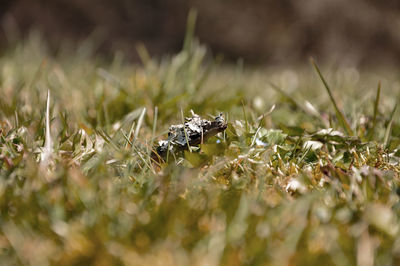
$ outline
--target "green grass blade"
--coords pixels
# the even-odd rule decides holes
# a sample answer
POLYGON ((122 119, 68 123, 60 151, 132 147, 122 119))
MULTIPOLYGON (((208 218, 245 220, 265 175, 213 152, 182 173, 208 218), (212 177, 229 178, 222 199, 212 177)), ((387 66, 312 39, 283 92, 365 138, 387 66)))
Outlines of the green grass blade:
POLYGON ((154 109, 153 121, 152 134, 150 142, 150 144, 148 153, 149 157, 152 151, 153 151, 153 147, 155 136, 157 123, 158 115, 158 108, 156 105, 154 109))
POLYGON ((146 108, 143 108, 143 110, 138 120, 134 135, 134 139, 136 140, 138 138, 139 132, 143 122, 144 116, 146 112, 146 108))
POLYGON ((190 146, 188 137, 185 125, 185 119, 183 114, 183 110, 181 109, 182 124, 185 126, 183 127, 186 141, 188 148, 188 149, 191 154, 192 150, 190 146))
POLYGON ((120 148, 118 146, 107 133, 103 130, 101 129, 95 130, 95 132, 108 144, 117 151, 120 151, 120 148))
POLYGON ((133 121, 131 126, 130 129, 130 130, 127 136, 127 140, 125 144, 125 148, 127 148, 129 143, 131 146, 131 142, 130 139, 134 131, 135 121, 133 121))
POLYGON ((155 106, 154 113, 153 126, 152 131, 152 135, 151 142, 153 143, 155 136, 157 123, 158 115, 158 108, 159 107, 155 106))
POLYGON ((144 65, 148 67, 151 65, 152 60, 147 49, 143 43, 138 43, 140 44, 136 45, 136 49, 140 59, 143 64, 144 65))
POLYGON ((352 136, 355 134, 354 133, 346 119, 340 109, 339 109, 329 86, 321 73, 319 68, 315 62, 311 57, 311 63, 315 69, 318 75, 327 91, 331 101, 334 107, 337 119, 338 119, 342 127, 348 135, 352 136))
MULTIPOLYGON (((297 100, 292 97, 282 89, 276 85, 270 82, 269 83, 269 84, 271 87, 273 89, 278 93, 291 104, 296 108, 302 111, 307 114, 311 114, 318 118, 325 126, 327 123, 326 121, 316 109, 316 112, 311 113, 307 107, 303 104, 300 104, 297 100)), ((306 103, 308 102, 307 100, 306 103)))
POLYGON ((191 9, 189 12, 188 18, 187 21, 187 25, 183 48, 184 51, 190 51, 192 44, 193 39, 195 30, 195 26, 197 17, 197 12, 195 9, 191 9))
POLYGON ((245 122, 245 125, 246 133, 249 133, 249 124, 247 118, 247 116, 245 108, 244 102, 242 99, 242 109, 245 122))
POLYGON ((300 109, 304 110, 302 106, 292 97, 282 89, 276 85, 270 82, 268 84, 270 85, 272 89, 273 89, 277 92, 287 100, 293 105, 297 108, 300 109))
POLYGON ((391 113, 389 118, 389 122, 387 127, 385 131, 384 139, 383 144, 384 147, 387 148, 389 144, 389 141, 391 133, 392 126, 394 118, 394 115, 397 109, 397 102, 393 109, 391 113))
POLYGON ((376 98, 374 104, 374 111, 373 116, 372 127, 368 133, 368 140, 371 140, 373 138, 375 130, 376 124, 376 119, 378 111, 379 101, 380 100, 381 84, 379 81, 378 84, 376 98))

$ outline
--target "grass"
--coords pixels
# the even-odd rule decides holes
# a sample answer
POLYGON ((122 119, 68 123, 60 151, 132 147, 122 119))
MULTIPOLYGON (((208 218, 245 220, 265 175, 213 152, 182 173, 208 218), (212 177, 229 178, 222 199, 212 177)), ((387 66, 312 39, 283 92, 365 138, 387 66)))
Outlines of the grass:
POLYGON ((294 70, 252 69, 219 64, 219 59, 206 58, 206 49, 190 38, 185 41, 185 49, 176 55, 154 60, 140 47, 143 65, 133 65, 125 62, 119 53, 110 61, 91 55, 88 43, 74 50, 62 49, 51 57, 38 36, 32 35, 30 40, 18 44, 0 57, 0 260, 4 265, 17 264, 47 265, 51 264, 206 265, 373 265, 397 265, 400 258, 399 148, 400 128, 396 107, 398 100, 398 73, 361 71, 347 67, 332 68, 311 66, 294 70), (154 141, 165 138, 169 125, 182 122, 182 113, 187 117, 192 109, 203 117, 223 112, 229 124, 226 132, 210 139, 199 147, 191 147, 191 152, 169 155, 168 163, 157 165, 149 160, 154 141))

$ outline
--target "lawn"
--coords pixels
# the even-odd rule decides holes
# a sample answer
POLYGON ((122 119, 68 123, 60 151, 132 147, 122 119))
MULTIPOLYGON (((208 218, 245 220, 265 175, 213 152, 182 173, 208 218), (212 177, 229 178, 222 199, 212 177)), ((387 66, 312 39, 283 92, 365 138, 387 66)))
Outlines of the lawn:
POLYGON ((226 65, 219 55, 211 56, 203 46, 189 37, 180 53, 154 60, 141 45, 137 47, 143 64, 128 63, 120 53, 108 59, 93 54, 93 44, 89 40, 76 48, 65 46, 55 53, 50 53, 38 35, 32 34, 28 40, 16 44, 0 56, 0 260, 2 265, 26 264, 39 265, 67 264, 132 265, 398 265, 400 261, 400 240, 399 163, 400 125, 396 108, 399 98, 399 73, 392 69, 372 68, 362 70, 339 64, 318 66, 313 62, 291 68, 250 67, 240 62, 226 65), (169 156, 168 161, 152 162, 151 155, 159 140, 166 139, 169 126, 182 123, 183 117, 190 117, 190 110, 210 121, 221 112, 228 125, 227 129, 202 144, 169 156))

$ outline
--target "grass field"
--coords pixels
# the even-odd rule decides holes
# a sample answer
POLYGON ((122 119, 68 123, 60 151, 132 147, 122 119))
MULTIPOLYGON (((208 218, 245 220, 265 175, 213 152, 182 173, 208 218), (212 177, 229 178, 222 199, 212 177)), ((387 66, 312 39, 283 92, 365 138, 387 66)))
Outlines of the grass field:
POLYGON ((144 64, 136 65, 125 63, 121 54, 106 60, 93 55, 90 41, 74 49, 60 49, 55 56, 50 56, 39 37, 33 34, 28 41, 16 45, 0 58, 0 259, 2 265, 26 264, 39 265, 59 264, 138 265, 398 265, 400 261, 400 240, 399 163, 400 125, 396 108, 399 99, 400 77, 398 72, 374 69, 360 70, 344 66, 318 66, 310 64, 292 69, 249 68, 239 63, 235 65, 220 64, 220 58, 206 56, 206 49, 189 38, 180 54, 157 60, 152 59, 142 47, 138 47, 144 64), (190 151, 174 155, 166 164, 157 165, 150 160, 151 150, 160 138, 165 140, 169 125, 182 123, 182 115, 189 116, 191 108, 205 119, 222 112, 228 123, 227 130, 190 151))

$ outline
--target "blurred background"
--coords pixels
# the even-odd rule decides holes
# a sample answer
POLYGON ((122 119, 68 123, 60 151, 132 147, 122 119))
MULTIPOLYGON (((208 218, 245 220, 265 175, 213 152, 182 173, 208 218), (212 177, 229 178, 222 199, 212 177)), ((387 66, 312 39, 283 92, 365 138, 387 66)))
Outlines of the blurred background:
POLYGON ((321 62, 334 63, 338 62, 358 66, 395 65, 400 63, 400 1, 394 0, 379 1, 373 0, 335 0, 302 0, 292 1, 256 0, 250 1, 234 0, 56 0, 1 0, 0 11, 1 30, 0 35, 0 46, 2 51, 18 39, 26 38, 33 29, 40 32, 55 53, 64 44, 74 45, 90 38, 97 41, 96 52, 107 54, 122 51, 129 60, 138 60, 136 45, 143 42, 152 56, 174 53, 181 49, 185 33, 187 16, 190 9, 195 8, 198 13, 195 33, 201 42, 208 46, 212 54, 223 54, 226 61, 235 61, 242 57, 246 63, 263 65, 270 64, 285 65, 309 62, 307 57, 314 56, 321 62))

